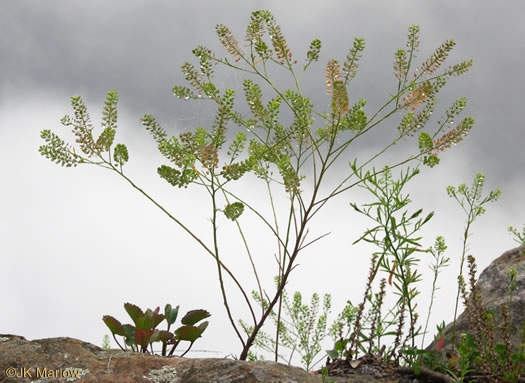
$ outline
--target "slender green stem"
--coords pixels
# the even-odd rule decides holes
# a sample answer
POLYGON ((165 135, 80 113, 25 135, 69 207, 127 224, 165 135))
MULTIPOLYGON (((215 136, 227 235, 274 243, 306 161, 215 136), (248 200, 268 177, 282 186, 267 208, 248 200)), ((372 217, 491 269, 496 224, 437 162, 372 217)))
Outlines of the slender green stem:
MULTIPOLYGON (((238 220, 235 220, 238 229, 249 258, 256 281, 259 291, 261 298, 263 295, 262 288, 259 276, 249 247, 244 234, 241 226, 238 220)), ((221 190, 227 203, 229 203, 229 201, 225 191, 221 190)), ((261 307, 264 312, 264 307, 261 303, 261 307)))
MULTIPOLYGON (((211 249, 206 246, 203 241, 199 238, 186 226, 170 213, 161 205, 147 194, 144 190, 139 187, 125 175, 114 167, 112 169, 125 179, 131 186, 137 190, 142 194, 148 199, 171 219, 175 222, 205 249, 207 253, 211 255, 220 265, 221 268, 224 269, 238 287, 246 302, 251 312, 252 316, 255 322, 255 315, 249 299, 244 289, 238 280, 230 270, 217 256, 211 249)), ((242 342, 244 346, 244 341, 242 341, 242 342)))
MULTIPOLYGON (((217 191, 214 186, 214 179, 213 170, 212 168, 211 177, 211 183, 210 187, 212 191, 212 197, 213 213, 212 217, 213 235, 214 249, 216 257, 217 265, 218 275, 221 291, 223 298, 223 302, 227 312, 230 322, 241 342, 244 348, 245 345, 244 340, 237 327, 234 319, 231 313, 230 307, 228 303, 227 296, 224 285, 222 274, 222 269, 219 257, 219 253, 217 235, 217 216, 216 195, 217 191)), ((255 324, 256 322, 255 315, 252 310, 252 314, 255 324)))
MULTIPOLYGON (((463 271, 464 263, 466 255, 467 247, 467 242, 469 234, 469 229, 472 222, 469 213, 469 219, 467 220, 467 224, 464 232, 462 254, 460 263, 460 267, 459 276, 463 276, 463 271)), ((452 342, 451 340, 452 347, 452 351, 454 351, 456 342, 456 327, 457 315, 459 303, 460 291, 461 289, 459 279, 458 282, 458 286, 455 305, 454 316, 452 328, 452 342)))

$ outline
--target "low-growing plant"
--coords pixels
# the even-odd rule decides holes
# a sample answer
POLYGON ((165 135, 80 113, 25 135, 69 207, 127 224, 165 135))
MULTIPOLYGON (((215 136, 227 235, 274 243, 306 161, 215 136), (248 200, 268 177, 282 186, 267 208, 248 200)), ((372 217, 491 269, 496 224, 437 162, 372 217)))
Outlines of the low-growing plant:
MULTIPOLYGON (((444 252, 446 251, 447 247, 444 238, 440 236, 438 236, 433 247, 428 250, 432 255, 434 259, 434 263, 430 267, 434 275, 433 279, 431 297, 428 310, 427 317, 421 343, 421 349, 423 349, 425 342, 425 337, 426 335, 434 301, 435 292, 440 289, 437 285, 437 279, 439 274, 444 267, 447 267, 450 261, 450 258, 444 256, 444 252)), ((444 327, 444 322, 440 327, 438 324, 438 333, 440 336, 440 342, 444 341, 443 340, 442 335, 442 331, 444 327)))
POLYGON ((343 310, 339 313, 337 318, 329 329, 329 333, 334 343, 333 349, 326 351, 328 356, 333 359, 346 359, 350 357, 347 350, 347 346, 349 342, 351 331, 357 314, 358 308, 353 305, 350 300, 349 302, 348 300, 343 310))
POLYGON ((515 238, 514 239, 518 244, 523 245, 525 245, 525 223, 523 226, 522 233, 519 233, 517 229, 511 226, 508 229, 509 232, 513 234, 515 238))
MULTIPOLYGON (((484 373, 484 378, 491 382, 518 382, 521 368, 525 367, 524 363, 523 346, 516 353, 511 353, 511 318, 512 294, 515 287, 515 274, 511 272, 509 284, 509 303, 500 305, 502 320, 500 324, 494 323, 495 310, 489 311, 484 309, 482 299, 477 290, 476 281, 476 263, 473 255, 467 257, 469 272, 469 293, 463 278, 460 278, 461 292, 469 323, 470 334, 463 334, 461 343, 458 347, 461 369, 471 368, 484 373), (495 344, 495 332, 497 328, 502 328, 503 343, 495 344)), ((525 330, 525 320, 523 324, 525 330)))
MULTIPOLYGON (((217 105, 217 114, 209 130, 203 127, 171 137, 151 114, 144 115, 142 123, 170 164, 157 167, 158 175, 174 187, 198 186, 205 189, 210 198, 212 243, 206 243, 178 217, 172 214, 128 177, 123 170, 130 157, 125 144, 115 144, 118 94, 115 90, 107 93, 102 120, 102 131, 97 137, 82 97, 71 97, 74 117, 66 116, 60 121, 76 135, 79 151, 49 130, 42 130, 41 137, 46 143, 38 149, 43 156, 66 167, 88 164, 96 165, 116 173, 153 203, 201 246, 216 262, 219 287, 228 319, 242 346, 240 359, 245 360, 256 338, 275 307, 278 315, 275 344, 275 360, 278 356, 283 291, 297 265, 299 254, 323 236, 307 239, 312 219, 328 201, 366 180, 373 179, 384 171, 362 172, 389 149, 406 139, 418 135, 416 148, 403 159, 390 164, 390 170, 416 160, 431 167, 439 163, 439 153, 460 142, 473 126, 474 120, 468 116, 452 126, 466 105, 466 98, 458 98, 445 112, 432 129, 428 127, 437 102, 437 95, 451 77, 466 73, 472 64, 470 60, 447 67, 438 73, 455 45, 454 40, 447 40, 428 57, 416 66, 420 29, 415 25, 409 27, 406 49, 398 49, 394 55, 393 72, 396 84, 392 95, 375 111, 365 111, 366 101, 362 99, 351 101, 348 90, 357 72, 366 41, 356 37, 342 64, 336 59, 328 60, 324 74, 329 103, 328 110, 317 110, 301 88, 300 77, 320 56, 321 42, 317 38, 312 41, 301 66, 294 58, 282 31, 270 11, 263 10, 252 13, 246 32, 244 48, 227 27, 221 24, 216 27, 217 34, 229 57, 220 57, 202 45, 192 50, 199 64, 184 63, 181 68, 189 87, 176 85, 172 92, 181 99, 206 100, 217 105), (242 228, 244 211, 252 212, 276 239, 278 285, 272 293, 263 288, 254 256, 242 228), (246 288, 225 263, 220 247, 219 223, 223 215, 238 232, 260 296, 268 297, 268 306, 261 304, 260 311, 250 301, 246 288), (348 150, 358 140, 396 114, 399 118, 393 141, 380 145, 381 149, 358 163, 354 160, 348 172, 341 171, 340 162, 346 163, 348 150), (243 89, 251 116, 246 116, 235 109, 235 90, 221 89, 212 81, 216 64, 250 76, 243 81, 243 89), (272 216, 264 216, 248 196, 233 192, 232 186, 249 173, 254 174, 268 192, 272 216), (246 338, 241 334, 230 303, 230 295, 226 290, 225 278, 230 278, 243 297, 251 317, 251 332, 246 338), (283 89, 268 76, 271 64, 290 74, 293 84, 292 89, 283 89), (276 207, 272 187, 278 184, 289 206, 282 216, 276 207), (280 121, 281 106, 289 110, 293 119, 289 125, 280 121), (241 129, 234 134, 226 136, 231 122, 241 129), (271 99, 263 100, 263 85, 273 93, 271 99), (310 184, 304 184, 306 170, 314 172, 310 184), (324 187, 330 178, 337 186, 324 187), (359 173, 360 177, 355 183, 349 181, 359 173)), ((389 267, 401 294, 399 305, 400 318, 409 313, 409 342, 414 342, 416 318, 412 313, 415 292, 409 288, 420 277, 410 263, 416 244, 408 242, 401 245, 404 249, 395 249, 394 259, 380 258, 376 266, 389 267)), ((351 347, 358 347, 360 334, 352 335, 351 347)), ((393 252, 392 244, 384 242, 385 249, 393 252)), ((398 338, 396 348, 406 341, 398 338)), ((358 330, 362 314, 358 313, 358 330)), ((400 320, 398 334, 403 327, 400 320)))
MULTIPOLYGON (((318 293, 313 293, 311 300, 310 305, 304 304, 302 298, 302 294, 298 291, 295 292, 291 301, 285 288, 283 291, 283 305, 284 309, 283 314, 279 321, 277 312, 272 311, 270 315, 274 323, 280 332, 279 338, 282 346, 287 349, 289 355, 279 354, 279 360, 290 365, 295 352, 301 356, 301 361, 306 371, 309 371, 325 358, 324 354, 319 358, 317 358, 322 350, 321 343, 327 335, 327 321, 331 308, 331 295, 326 293, 323 297, 321 315, 319 312, 321 302, 318 293)), ((276 349, 275 340, 264 331, 260 331, 256 339, 255 344, 258 348, 268 352, 272 352, 276 349)), ((263 300, 255 290, 252 293, 254 300, 260 304, 263 300)), ((241 325, 246 333, 250 334, 252 330, 245 322, 240 321, 241 325)), ((263 303, 266 307, 269 303, 265 301, 263 303)), ((256 353, 253 357, 257 358, 256 353)))
POLYGON ((458 277, 458 285, 455 304, 452 334, 452 353, 456 343, 456 322, 459 305, 459 301, 461 290, 461 280, 463 277, 463 269, 468 249, 468 241, 470 234, 470 229, 475 220, 486 211, 483 205, 489 202, 493 202, 497 201, 501 193, 499 189, 490 192, 489 195, 482 199, 482 191, 484 184, 485 177, 482 173, 478 173, 475 177, 472 185, 469 189, 464 183, 460 185, 456 188, 452 186, 447 186, 447 192, 449 196, 457 201, 467 215, 467 219, 463 237, 463 245, 460 263, 460 267, 458 277))
POLYGON ((181 341, 187 341, 191 343, 186 350, 181 356, 184 356, 191 348, 196 340, 202 336, 202 334, 208 326, 208 321, 202 322, 202 320, 211 316, 211 314, 205 310, 200 309, 187 312, 181 320, 182 326, 178 327, 174 332, 170 332, 170 328, 175 322, 177 318, 179 310, 179 306, 174 308, 169 304, 165 305, 164 314, 160 314, 160 306, 154 310, 148 309, 145 312, 137 306, 130 303, 127 303, 123 306, 133 321, 135 325, 127 324, 122 325, 118 320, 111 316, 107 315, 103 317, 103 321, 111 331, 114 339, 118 346, 124 351, 126 349, 121 346, 116 337, 118 335, 123 337, 125 346, 130 346, 132 351, 154 354, 153 343, 158 342, 162 343, 161 356, 171 356, 181 341), (159 330, 155 328, 166 319, 167 324, 167 330, 159 330), (200 325, 195 325, 200 321, 200 325), (169 351, 167 347, 171 347, 169 351))
POLYGON ((336 380, 332 379, 331 380, 327 380, 328 374, 328 368, 326 367, 324 367, 321 369, 322 383, 336 383, 336 380))
MULTIPOLYGON (((464 238, 460 269, 458 277, 458 289, 464 304, 469 326, 469 333, 461 334, 460 342, 455 341, 455 319, 453 323, 452 349, 446 353, 446 362, 442 362, 439 352, 443 345, 444 339, 443 335, 444 323, 438 325, 437 344, 437 352, 430 352, 425 350, 408 347, 403 350, 403 354, 409 356, 406 360, 413 361, 412 366, 415 372, 420 372, 423 366, 450 376, 456 382, 476 382, 480 380, 491 382, 518 382, 524 359, 523 351, 525 344, 516 352, 511 353, 511 312, 513 293, 515 288, 517 271, 513 266, 509 270, 509 302, 500 306, 502 322, 498 324, 494 323, 495 310, 489 311, 484 309, 482 299, 477 289, 476 282, 476 267, 475 258, 471 255, 466 255, 468 244, 469 230, 474 220, 485 212, 483 205, 488 202, 496 201, 501 193, 499 189, 490 192, 488 196, 482 198, 482 191, 484 183, 484 174, 478 173, 474 179, 473 185, 469 188, 464 184, 460 185, 457 189, 451 186, 447 187, 448 194, 457 200, 467 215, 467 223, 464 234, 464 238), (471 291, 467 291, 467 284, 462 273, 464 260, 467 260, 469 272, 468 285, 471 291), (503 343, 495 345, 495 332, 497 328, 501 328, 503 336, 503 343)), ((437 265, 448 263, 448 259, 444 258, 440 262, 434 253, 436 262, 433 268, 437 277, 437 265)), ((521 240, 521 235, 511 226, 508 230, 521 240)), ((525 340, 525 321, 523 327, 522 340, 525 340)))
MULTIPOLYGON (((279 353, 279 359, 285 363, 291 364, 294 353, 298 353, 301 357, 301 361, 306 371, 309 371, 323 360, 324 355, 316 359, 322 350, 321 343, 327 335, 327 325, 328 315, 332 306, 330 293, 323 296, 322 309, 322 313, 319 314, 320 305, 321 301, 317 292, 313 294, 309 305, 304 304, 301 292, 297 291, 295 292, 291 301, 285 288, 283 291, 283 306, 284 310, 280 318, 276 312, 272 311, 270 315, 276 327, 280 331, 279 335, 280 345, 285 347, 288 351, 288 355, 279 353)), ((274 352, 276 348, 275 339, 270 336, 264 331, 260 331, 255 341, 256 346, 265 351, 274 352)), ((252 330, 243 321, 239 321, 245 332, 249 335, 252 330)), ((263 300, 256 291, 252 291, 252 295, 255 301, 259 303, 263 300)), ((262 303, 268 305, 267 300, 262 303)))
POLYGON ((101 347, 106 350, 109 350, 110 348, 110 344, 109 335, 107 334, 106 333, 103 337, 103 341, 101 347))

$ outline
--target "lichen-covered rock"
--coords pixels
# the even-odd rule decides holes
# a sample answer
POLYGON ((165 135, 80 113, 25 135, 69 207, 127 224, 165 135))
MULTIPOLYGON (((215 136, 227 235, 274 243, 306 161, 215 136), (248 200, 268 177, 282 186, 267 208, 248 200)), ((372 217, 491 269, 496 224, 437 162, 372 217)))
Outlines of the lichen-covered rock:
POLYGON ((28 381, 35 383, 53 382, 104 383, 252 383, 319 383, 323 380, 319 375, 310 374, 299 368, 268 361, 250 362, 227 359, 191 359, 174 357, 170 358, 138 353, 125 352, 118 350, 104 350, 94 345, 70 338, 53 338, 28 341, 24 337, 9 335, 0 335, 0 383, 28 381))
MULTIPOLYGON (((511 326, 510 336, 512 351, 515 352, 521 348, 521 336, 525 319, 525 244, 508 251, 497 258, 480 274, 476 287, 482 299, 484 310, 495 310, 494 323, 498 325, 502 324, 502 319, 501 304, 509 304, 509 289, 510 285, 509 274, 509 270, 512 266, 517 271, 516 282, 512 297, 511 316, 511 326)), ((467 313, 463 312, 457 319, 456 324, 456 339, 459 341, 461 333, 470 333, 469 328, 467 313)), ((449 323, 445 328, 444 332, 445 338, 442 350, 447 352, 451 347, 452 327, 453 323, 449 323)), ((503 343, 502 332, 500 328, 495 331, 495 343, 503 343)), ((437 340, 434 340, 426 349, 434 352, 437 347, 437 340)))

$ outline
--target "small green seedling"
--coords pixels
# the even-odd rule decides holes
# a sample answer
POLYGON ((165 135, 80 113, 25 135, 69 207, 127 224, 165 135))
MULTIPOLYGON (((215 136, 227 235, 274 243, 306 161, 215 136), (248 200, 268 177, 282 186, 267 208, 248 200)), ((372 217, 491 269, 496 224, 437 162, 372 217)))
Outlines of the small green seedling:
POLYGON ((184 356, 190 350, 194 343, 202 334, 209 324, 207 320, 196 326, 195 325, 202 320, 211 316, 211 314, 205 310, 193 310, 188 312, 181 320, 182 326, 178 328, 173 332, 170 332, 171 325, 176 321, 178 314, 179 306, 173 308, 169 303, 165 307, 164 314, 159 313, 161 307, 157 307, 154 311, 148 309, 144 312, 137 306, 127 302, 124 307, 127 312, 134 322, 135 326, 128 324, 122 325, 118 320, 111 316, 107 315, 102 318, 104 322, 111 331, 115 341, 122 350, 126 351, 117 340, 115 336, 118 335, 124 337, 126 345, 131 347, 132 351, 154 354, 152 344, 156 342, 162 342, 162 356, 172 356, 176 348, 182 340, 190 342, 188 349, 180 356, 184 356), (165 319, 168 324, 167 330, 159 330, 155 328, 165 319), (167 353, 168 345, 172 348, 167 353))

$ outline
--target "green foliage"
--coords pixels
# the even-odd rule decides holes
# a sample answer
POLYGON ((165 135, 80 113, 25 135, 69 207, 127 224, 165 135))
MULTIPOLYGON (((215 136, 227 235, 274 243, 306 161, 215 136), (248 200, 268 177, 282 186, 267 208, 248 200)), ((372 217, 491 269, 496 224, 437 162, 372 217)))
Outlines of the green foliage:
POLYGON ((306 70, 310 64, 314 61, 318 61, 321 47, 321 41, 318 39, 314 39, 311 43, 308 51, 306 59, 307 61, 305 65, 303 70, 306 70))
MULTIPOLYGON (((76 141, 79 145, 81 150, 87 157, 77 154, 74 148, 70 145, 65 143, 60 137, 48 130, 41 131, 41 137, 47 144, 39 147, 39 152, 47 158, 66 167, 75 166, 81 163, 89 163, 104 166, 104 162, 111 167, 111 154, 107 161, 102 158, 103 152, 109 152, 114 142, 117 125, 117 112, 118 94, 116 90, 108 91, 106 98, 102 116, 102 121, 101 125, 103 129, 96 141, 93 136, 93 127, 86 107, 81 97, 72 97, 71 102, 74 112, 74 117, 67 115, 61 119, 62 125, 72 128, 73 133, 77 137, 76 141), (99 162, 90 159, 96 156, 103 161, 99 162)), ((129 157, 127 149, 124 144, 116 144, 113 157, 116 164, 118 164, 122 171, 122 165, 128 161, 129 157)))
POLYGON ((103 337, 103 341, 101 347, 105 350, 110 350, 109 335, 105 334, 103 337))
POLYGON ((485 177, 482 173, 477 173, 470 188, 469 188, 464 184, 459 185, 456 190, 456 188, 452 186, 447 186, 447 191, 448 195, 456 200, 467 214, 468 218, 468 222, 472 223, 474 219, 485 213, 486 209, 482 206, 489 202, 493 202, 497 201, 501 193, 499 189, 490 192, 488 196, 481 198, 485 177))
MULTIPOLYGON (((459 142, 472 127, 473 121, 469 116, 453 129, 449 127, 466 104, 459 98, 433 130, 428 127, 436 102, 436 96, 449 78, 467 72, 472 62, 466 61, 452 66, 437 74, 455 44, 452 40, 445 42, 425 61, 418 66, 415 62, 419 41, 419 26, 409 26, 406 50, 397 50, 394 59, 394 74, 398 81, 397 90, 375 111, 365 111, 366 100, 359 99, 351 106, 348 93, 351 80, 355 78, 365 45, 364 39, 356 37, 342 64, 336 59, 328 59, 324 75, 329 101, 327 110, 318 110, 301 88, 300 79, 309 66, 320 59, 321 42, 315 38, 309 46, 304 66, 298 66, 282 30, 269 10, 252 12, 246 31, 245 44, 240 44, 228 26, 216 25, 217 36, 227 55, 223 58, 201 44, 192 51, 197 61, 180 65, 186 84, 173 86, 173 93, 180 99, 204 100, 216 104, 216 112, 208 127, 198 127, 171 137, 151 115, 143 115, 142 123, 167 161, 156 169, 160 177, 177 188, 196 186, 205 189, 211 200, 213 246, 208 244, 124 174, 123 167, 130 158, 125 144, 115 144, 118 94, 115 90, 108 92, 103 112, 101 131, 97 139, 86 107, 81 97, 71 97, 74 117, 66 116, 60 122, 74 132, 79 151, 50 131, 41 131, 45 144, 39 148, 42 155, 63 166, 75 166, 81 163, 97 165, 117 173, 190 235, 217 264, 217 279, 229 320, 243 347, 240 358, 245 359, 270 313, 283 304, 283 290, 297 264, 298 255, 303 249, 324 236, 320 236, 305 244, 312 219, 327 201, 356 185, 347 186, 346 181, 355 174, 361 175, 359 183, 367 182, 379 191, 396 192, 379 183, 377 175, 385 171, 366 170, 368 165, 399 141, 419 133, 419 148, 391 168, 418 160, 431 167, 439 163, 438 153, 459 142), (261 301, 261 313, 257 316, 244 286, 220 257, 219 213, 222 206, 226 219, 234 220, 238 230, 262 298, 263 291, 255 262, 238 218, 245 210, 254 214, 276 239, 279 281, 273 296, 261 301), (336 163, 345 158, 354 141, 396 114, 401 116, 396 138, 348 174, 342 173, 336 163), (265 216, 245 197, 232 192, 231 185, 252 172, 268 191, 272 207, 273 220, 265 216), (244 339, 231 312, 224 278, 229 278, 242 294, 253 319, 252 332, 244 339), (212 81, 217 65, 250 75, 241 83, 250 115, 246 116, 237 110, 239 103, 233 89, 222 89, 212 81), (270 65, 276 65, 291 75, 293 87, 284 90, 270 78, 270 65), (284 226, 279 226, 280 217, 273 198, 275 184, 290 204, 284 226), (335 186, 322 196, 327 178, 336 180, 335 186), (281 122, 282 108, 292 115, 292 123, 281 122), (313 177, 305 184, 305 170, 313 169, 313 177), (265 88, 273 93, 265 99, 265 88)), ((385 241, 381 244, 390 257, 380 255, 374 268, 388 269, 391 276, 396 276, 396 288, 403 297, 397 310, 404 313, 403 305, 411 306, 415 290, 407 289, 419 279, 412 255, 419 245, 411 233, 400 230, 417 216, 377 216, 393 243, 385 241)), ((358 309, 357 322, 361 322, 364 303, 373 304, 369 342, 388 333, 380 315, 381 293, 375 296, 367 291, 365 301, 358 309)), ((114 330, 144 349, 157 336, 168 341, 166 333, 155 333, 155 328, 143 328, 136 338, 131 325, 119 327, 118 323, 108 320, 114 330)), ((172 335, 192 339, 199 331, 189 327, 172 335)), ((410 329, 409 334, 412 340, 417 330, 410 329)), ((355 337, 361 337, 359 325, 355 337)), ((277 331, 275 345, 279 344, 277 331)))
POLYGON ((365 47, 365 40, 362 38, 355 38, 354 41, 353 47, 350 49, 343 66, 342 70, 344 78, 343 84, 346 86, 350 80, 356 77, 358 66, 359 68, 358 62, 361 57, 365 47))
POLYGON ((145 312, 137 306, 127 302, 124 306, 126 311, 131 318, 135 326, 128 324, 122 325, 118 320, 111 316, 107 315, 102 318, 104 322, 110 330, 116 342, 122 350, 126 350, 120 344, 115 336, 118 335, 124 337, 125 345, 130 346, 132 351, 154 354, 153 343, 158 342, 162 342, 162 356, 171 356, 181 341, 188 341, 190 344, 187 350, 181 355, 183 356, 190 350, 196 340, 201 337, 208 325, 208 321, 203 322, 196 326, 195 325, 202 320, 212 315, 205 310, 193 310, 188 312, 181 320, 182 326, 178 328, 173 332, 170 332, 170 328, 175 322, 177 318, 179 310, 179 306, 174 308, 169 304, 165 305, 164 314, 160 314, 160 306, 154 310, 148 309, 145 312), (155 328, 165 319, 167 323, 167 330, 159 330, 155 328), (167 351, 168 346, 171 346, 170 351, 167 351))
POLYGON ((334 342, 334 346, 332 350, 327 350, 326 352, 329 357, 333 359, 348 359, 351 355, 347 350, 350 339, 350 335, 358 312, 358 308, 352 305, 351 301, 347 301, 345 306, 331 326, 329 330, 329 334, 334 342))
MULTIPOLYGON (((518 382, 521 375, 520 371, 525 367, 525 357, 524 350, 525 344, 515 352, 511 354, 510 343, 510 311, 506 308, 512 305, 512 294, 514 287, 513 272, 508 273, 510 277, 509 290, 509 305, 501 305, 503 322, 499 327, 493 323, 494 311, 485 311, 482 306, 481 298, 476 290, 475 267, 475 259, 469 255, 470 278, 469 283, 471 290, 467 295, 466 285, 462 285, 462 294, 464 299, 469 326, 469 333, 461 334, 460 343, 452 343, 455 347, 450 351, 446 351, 446 362, 441 361, 441 354, 413 348, 407 348, 402 352, 410 358, 417 357, 417 361, 411 365, 418 374, 423 366, 442 373, 451 377, 457 381, 474 382, 479 380, 493 382, 518 382), (502 328, 503 343, 494 344, 494 333, 497 327, 502 328)), ((442 340, 438 344, 438 353, 442 344, 444 323, 438 327, 438 337, 442 340)), ((525 323, 524 321, 521 338, 525 341, 525 323)))
MULTIPOLYGON (((525 367, 523 355, 524 344, 518 352, 511 355, 511 316, 512 298, 515 286, 515 270, 509 272, 509 297, 508 304, 501 304, 499 308, 502 316, 502 322, 499 326, 494 323, 495 309, 489 311, 484 309, 483 302, 476 285, 476 267, 475 258, 469 254, 468 258, 469 272, 469 283, 470 291, 468 292, 462 276, 459 277, 461 292, 464 302, 469 323, 468 343, 462 339, 462 344, 458 348, 459 353, 469 357, 468 362, 470 366, 489 376, 502 378, 506 382, 517 382, 521 368, 525 367), (495 332, 498 326, 502 329, 503 344, 495 344, 495 332)), ((525 330, 525 320, 523 324, 525 330)), ((523 335, 525 340, 525 332, 523 335)))
POLYGON ((422 132, 419 136, 419 148, 423 151, 428 152, 432 150, 433 148, 433 144, 432 139, 428 133, 422 132))
POLYGON ((114 154, 114 158, 115 162, 119 164, 121 166, 125 164, 129 159, 128 151, 126 146, 123 144, 117 144, 115 147, 114 154))
MULTIPOLYGON (((318 313, 321 307, 321 300, 317 293, 313 294, 309 305, 303 303, 301 292, 295 292, 291 301, 286 290, 283 290, 282 298, 283 296, 284 315, 280 317, 276 312, 271 311, 270 315, 276 327, 278 326, 279 332, 280 345, 288 350, 289 355, 280 354, 279 358, 282 362, 290 364, 294 353, 297 352, 301 357, 301 361, 305 369, 309 371, 325 358, 322 354, 320 358, 318 357, 322 350, 321 343, 327 335, 327 323, 328 315, 331 309, 331 297, 328 293, 324 295, 322 305, 322 314, 318 313)), ((275 349, 275 342, 267 333, 260 331, 256 340, 256 346, 263 350, 271 352, 275 349)), ((268 307, 268 302, 262 299, 256 291, 252 291, 252 296, 255 301, 268 307)), ((250 334, 252 330, 242 321, 240 322, 246 333, 250 334)))
POLYGON ((463 276, 463 268, 468 244, 467 243, 471 226, 476 219, 485 212, 483 205, 489 202, 497 201, 501 193, 499 189, 490 192, 489 195, 482 199, 482 192, 485 177, 482 173, 478 173, 474 178, 473 185, 469 188, 463 183, 456 188, 449 185, 446 189, 449 196, 457 201, 467 215, 467 219, 463 239, 463 247, 460 264, 460 268, 458 276, 458 284, 453 325, 452 345, 456 343, 456 337, 455 328, 461 288, 461 283, 463 276))
POLYGON ((78 156, 71 150, 69 145, 65 143, 62 139, 55 134, 48 130, 42 130, 40 136, 46 143, 46 145, 40 146, 39 150, 40 154, 44 156, 54 162, 63 166, 65 165, 66 167, 77 166, 81 161, 80 157, 78 156))
MULTIPOLYGON (((352 168, 357 177, 362 181, 360 186, 366 189, 375 196, 376 201, 364 205, 360 209, 354 202, 350 205, 358 212, 368 217, 374 221, 374 227, 366 231, 354 244, 363 240, 376 245, 381 250, 373 255, 371 268, 365 292, 365 298, 369 296, 372 283, 380 269, 388 275, 388 284, 395 287, 395 294, 399 296, 395 308, 396 326, 394 343, 389 355, 398 359, 395 353, 398 348, 403 348, 408 340, 412 348, 419 331, 417 324, 418 315, 415 310, 415 297, 420 294, 415 284, 421 280, 421 275, 417 268, 419 259, 415 256, 417 252, 431 252, 431 250, 422 250, 420 242, 422 238, 414 235, 434 216, 432 212, 421 218, 422 208, 411 213, 406 208, 411 201, 408 195, 401 194, 404 187, 413 177, 419 173, 419 169, 407 169, 406 173, 401 172, 399 180, 395 180, 388 167, 384 169, 381 177, 377 177, 375 171, 363 173, 359 171, 354 163, 352 168), (405 329, 404 317, 408 313, 409 318, 408 328, 405 329)), ((370 336, 364 336, 360 334, 362 328, 360 322, 366 301, 362 301, 355 322, 353 335, 350 339, 348 354, 355 356, 357 351, 358 336, 371 343, 375 341, 377 323, 372 324, 370 336)), ((438 249, 442 250, 444 246, 441 238, 435 245, 438 249)), ((375 321, 381 321, 380 314, 375 321)))
POLYGON ((101 152, 104 151, 108 151, 113 143, 115 136, 117 124, 117 112, 118 94, 116 90, 108 92, 105 102, 105 105, 103 111, 102 123, 101 125, 104 129, 99 137, 96 142, 96 147, 100 148, 101 152))
POLYGON ((350 130, 353 132, 358 132, 364 129, 368 123, 368 119, 365 113, 364 108, 366 101, 361 99, 357 103, 353 105, 348 114, 345 115, 341 122, 341 130, 350 130))
MULTIPOLYGON (((431 313, 434 300, 435 292, 440 289, 437 286, 437 279, 439 274, 443 268, 448 266, 450 262, 450 258, 444 256, 444 252, 448 249, 445 243, 445 239, 441 236, 438 236, 436 239, 433 247, 429 248, 429 251, 432 255, 434 259, 434 263, 430 267, 434 275, 432 286, 432 290, 431 295, 427 317, 421 343, 421 348, 423 348, 426 334, 427 334, 428 325, 431 313)), ((443 324, 442 328, 438 327, 438 331, 441 336, 441 331, 445 324, 443 324)))
POLYGON ((321 370, 322 378, 322 383, 334 383, 337 381, 333 380, 327 380, 328 373, 328 369, 327 367, 323 367, 321 370))
POLYGON ((522 233, 520 234, 517 229, 511 226, 508 227, 508 231, 513 234, 515 238, 514 239, 517 243, 521 245, 525 245, 525 223, 523 226, 522 233))
POLYGON ((224 210, 224 213, 227 218, 233 221, 240 217, 244 210, 244 205, 240 202, 235 202, 227 205, 224 210))

